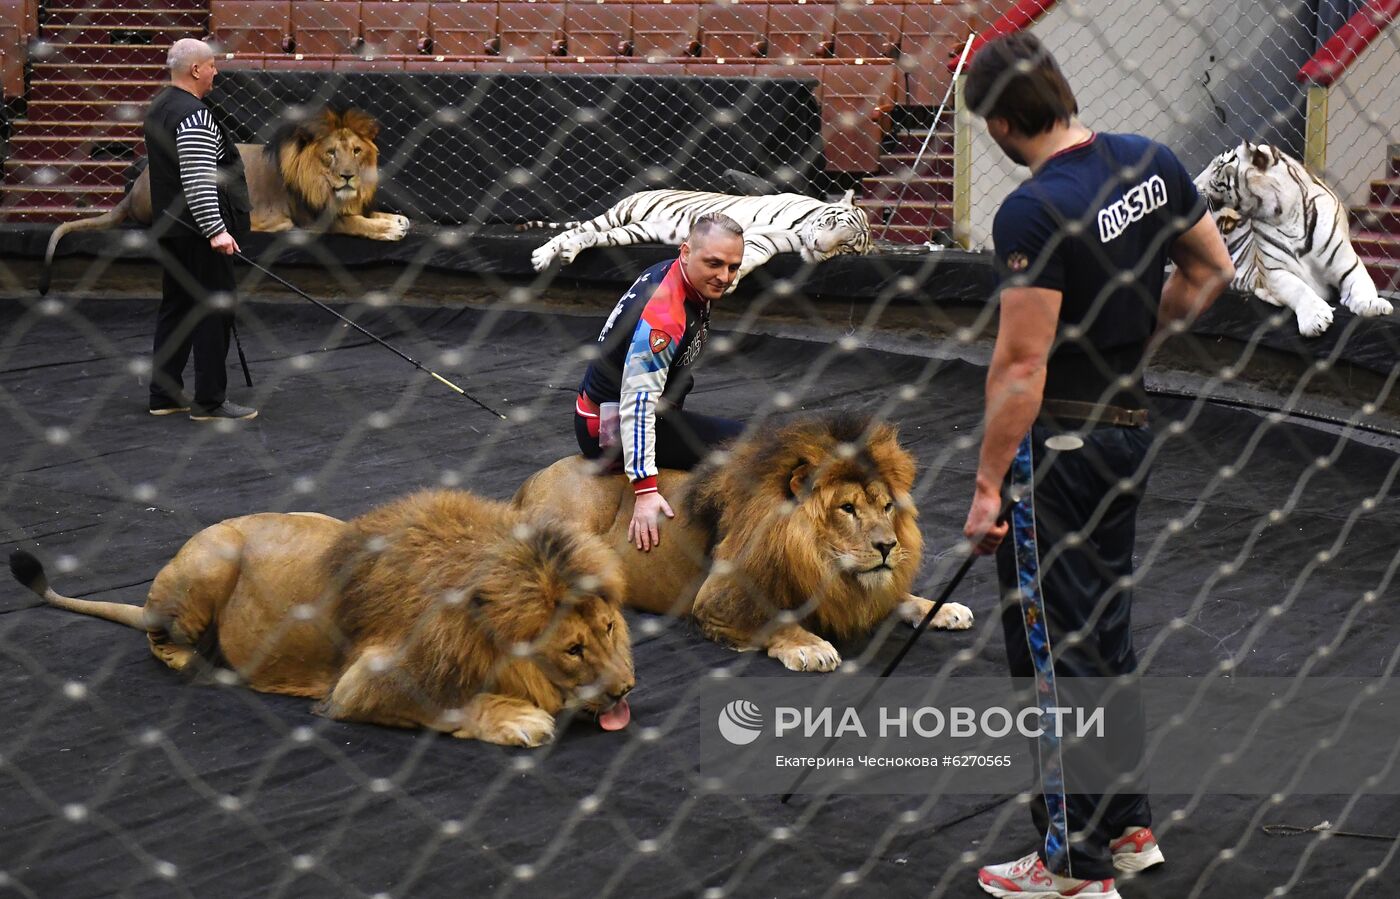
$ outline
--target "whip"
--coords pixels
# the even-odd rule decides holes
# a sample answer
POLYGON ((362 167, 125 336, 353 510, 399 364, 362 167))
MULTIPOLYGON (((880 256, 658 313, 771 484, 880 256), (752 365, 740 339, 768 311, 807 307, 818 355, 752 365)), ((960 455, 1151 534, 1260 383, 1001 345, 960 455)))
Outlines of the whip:
MULTIPOLYGON (((505 416, 476 398, 442 375, 426 367, 415 359, 342 314, 251 259, 239 251, 234 251, 233 256, 262 273, 324 311, 334 316, 449 388, 499 419, 506 420, 505 416)), ((199 234, 196 228, 165 210, 164 214, 193 233, 199 234)))

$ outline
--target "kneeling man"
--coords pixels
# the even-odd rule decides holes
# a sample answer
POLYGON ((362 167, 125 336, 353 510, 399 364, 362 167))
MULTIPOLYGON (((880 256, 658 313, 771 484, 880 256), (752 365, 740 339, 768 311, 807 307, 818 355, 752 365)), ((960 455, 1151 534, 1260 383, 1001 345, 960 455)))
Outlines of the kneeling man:
POLYGON ((575 432, 583 456, 621 462, 637 496, 627 538, 644 552, 659 543, 659 519, 675 513, 656 487, 659 467, 688 470, 704 459, 711 449, 736 437, 743 430, 740 422, 683 411, 683 404, 694 383, 689 369, 698 359, 706 339, 711 303, 724 295, 737 276, 744 254, 743 227, 726 215, 711 212, 696 219, 677 259, 657 264, 643 273, 616 305, 598 337, 599 354, 586 370, 575 406, 575 432))

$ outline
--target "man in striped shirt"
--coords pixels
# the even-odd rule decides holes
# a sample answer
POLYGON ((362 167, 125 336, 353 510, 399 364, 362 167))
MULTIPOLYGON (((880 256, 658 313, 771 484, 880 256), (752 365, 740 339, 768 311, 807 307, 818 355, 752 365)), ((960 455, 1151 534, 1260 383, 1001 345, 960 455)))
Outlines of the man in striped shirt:
POLYGON ((239 250, 237 236, 250 230, 250 200, 238 147, 204 102, 217 72, 212 48, 197 39, 175 41, 168 54, 171 84, 152 101, 144 125, 154 213, 153 232, 158 237, 164 277, 154 345, 149 410, 154 416, 188 412, 195 421, 254 419, 257 410, 227 401, 227 359, 235 286, 231 256, 239 250), (183 370, 193 351, 196 384, 192 403, 183 390, 183 370))

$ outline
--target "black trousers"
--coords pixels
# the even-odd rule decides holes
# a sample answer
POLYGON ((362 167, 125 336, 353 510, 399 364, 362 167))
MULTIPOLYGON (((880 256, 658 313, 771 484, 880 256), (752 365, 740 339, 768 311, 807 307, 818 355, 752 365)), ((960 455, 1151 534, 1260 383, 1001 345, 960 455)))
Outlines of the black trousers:
MULTIPOLYGON (((1012 531, 997 553, 998 575, 1005 602, 1002 618, 1009 669, 1014 678, 1111 678, 1137 671, 1131 631, 1132 590, 1119 580, 1132 575, 1137 511, 1148 474, 1145 462, 1153 439, 1149 429, 1100 426, 1085 435, 1083 448, 1058 452, 1047 449, 1045 439, 1059 432, 1037 424, 1021 447, 1010 481, 1030 476, 1033 516, 1012 514, 1012 531), (1075 546, 1065 538, 1076 531, 1081 539, 1075 546)), ((1115 876, 1108 844, 1128 826, 1151 826, 1148 798, 1142 791, 1104 795, 1072 792, 1076 765, 1094 764, 1092 753, 1076 755, 1071 744, 1064 764, 1065 782, 1054 786, 1043 778, 1040 793, 1031 803, 1032 817, 1042 836, 1041 855, 1052 872, 1079 878, 1102 879, 1115 876)), ((1115 772, 1130 772, 1143 758, 1145 721, 1139 692, 1130 688, 1118 693, 1107 711, 1111 725, 1125 728, 1131 739, 1113 741, 1115 757, 1098 760, 1115 772)), ((1047 747, 1043 739, 1034 742, 1032 758, 1044 760, 1065 747, 1047 747)))
POLYGON ((233 316, 232 306, 236 284, 231 258, 215 252, 204 238, 178 236, 161 239, 162 299, 157 318, 153 351, 153 367, 150 386, 150 400, 153 405, 170 404, 183 392, 183 372, 193 352, 195 387, 192 399, 197 406, 209 408, 220 405, 226 399, 227 377, 226 359, 233 316), (226 297, 227 308, 217 310, 210 303, 217 294, 226 297))
MULTIPOLYGON (((723 418, 703 415, 673 408, 656 414, 655 456, 658 468, 691 470, 704 460, 712 449, 739 436, 743 429, 741 422, 723 418)), ((603 455, 595 433, 597 419, 588 419, 576 412, 574 416, 575 432, 580 449, 584 456, 592 460, 603 455)), ((621 467, 621 447, 610 448, 617 465, 621 467)))

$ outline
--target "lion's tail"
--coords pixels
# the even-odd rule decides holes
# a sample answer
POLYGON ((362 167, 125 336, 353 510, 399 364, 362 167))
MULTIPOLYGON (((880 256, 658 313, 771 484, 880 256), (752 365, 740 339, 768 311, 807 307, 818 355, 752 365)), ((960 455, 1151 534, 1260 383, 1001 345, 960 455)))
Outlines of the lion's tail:
POLYGON ((67 234, 79 231, 102 230, 113 228, 128 218, 132 203, 132 192, 128 192, 114 208, 103 214, 92 218, 78 220, 61 224, 54 229, 50 236, 46 249, 43 266, 39 279, 38 290, 41 295, 46 295, 50 287, 52 263, 59 243, 67 234))
POLYGON ((60 595, 50 587, 42 563, 33 555, 22 550, 16 550, 11 555, 9 561, 11 572, 17 581, 50 604, 56 607, 113 621, 143 631, 150 631, 143 607, 124 603, 104 602, 83 600, 60 595))
POLYGON ((542 229, 567 230, 578 227, 583 223, 579 221, 562 222, 528 221, 515 225, 515 231, 520 232, 542 229))

